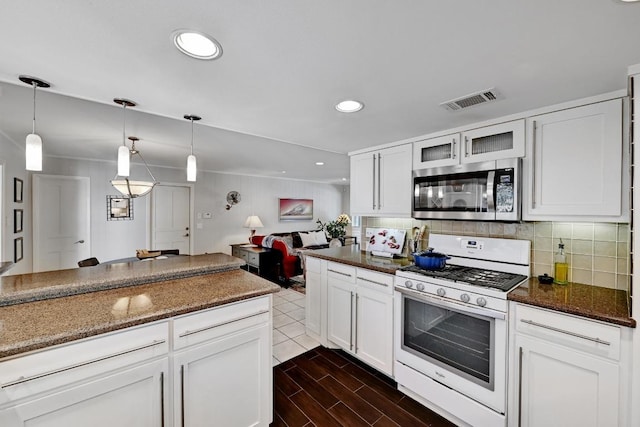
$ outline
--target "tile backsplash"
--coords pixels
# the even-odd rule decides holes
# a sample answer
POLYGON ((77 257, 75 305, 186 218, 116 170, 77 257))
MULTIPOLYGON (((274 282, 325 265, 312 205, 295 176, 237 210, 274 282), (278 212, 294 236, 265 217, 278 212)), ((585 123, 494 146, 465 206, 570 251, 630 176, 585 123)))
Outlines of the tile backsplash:
POLYGON ((410 237, 413 228, 425 226, 427 231, 422 247, 427 248, 429 233, 451 234, 531 240, 532 277, 546 273, 553 276, 553 259, 561 239, 565 246, 565 252, 569 266, 569 281, 628 291, 630 286, 629 249, 630 233, 629 224, 624 223, 552 222, 533 222, 511 223, 464 221, 426 220, 362 217, 360 231, 363 242, 365 227, 383 227, 405 229, 410 237))

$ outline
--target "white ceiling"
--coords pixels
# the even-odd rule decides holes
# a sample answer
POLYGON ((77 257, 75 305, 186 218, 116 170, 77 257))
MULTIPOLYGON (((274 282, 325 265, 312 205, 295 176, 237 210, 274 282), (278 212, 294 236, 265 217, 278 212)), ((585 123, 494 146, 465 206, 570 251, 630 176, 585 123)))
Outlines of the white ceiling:
POLYGON ((127 112, 127 134, 140 137, 139 147, 149 164, 184 168, 190 144, 190 123, 182 118, 185 113, 204 117, 195 127, 195 153, 201 170, 337 182, 348 175, 347 152, 566 101, 626 88, 626 67, 640 62, 640 3, 628 4, 613 0, 471 0, 439 1, 327 0, 319 1, 281 0, 100 1, 0 0, 0 130, 20 145, 31 129, 32 89, 17 80, 22 73, 50 81, 52 88, 38 91, 38 133, 45 139, 45 155, 114 160, 122 131, 122 109, 111 101, 120 96, 139 103, 127 112), (183 55, 172 45, 171 32, 184 27, 212 35, 223 45, 224 54, 216 61, 199 61, 183 55), (454 113, 439 107, 439 103, 494 86, 506 97, 497 102, 454 113), (333 106, 346 97, 364 101, 365 109, 355 114, 339 114, 333 106), (315 161, 325 161, 324 167, 314 166, 315 161))

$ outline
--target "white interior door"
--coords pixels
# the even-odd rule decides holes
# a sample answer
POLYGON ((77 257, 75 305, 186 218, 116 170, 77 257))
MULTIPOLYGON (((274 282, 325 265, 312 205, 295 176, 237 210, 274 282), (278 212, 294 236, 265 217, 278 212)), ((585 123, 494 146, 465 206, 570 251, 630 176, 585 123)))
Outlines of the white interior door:
POLYGON ((78 261, 91 257, 90 226, 90 179, 86 177, 78 177, 43 175, 35 174, 33 180, 33 272, 78 268, 78 261))
POLYGON ((191 189, 189 186, 169 185, 159 185, 153 190, 152 197, 152 236, 151 249, 179 249, 180 254, 190 254, 191 233, 190 226, 190 193, 191 189))

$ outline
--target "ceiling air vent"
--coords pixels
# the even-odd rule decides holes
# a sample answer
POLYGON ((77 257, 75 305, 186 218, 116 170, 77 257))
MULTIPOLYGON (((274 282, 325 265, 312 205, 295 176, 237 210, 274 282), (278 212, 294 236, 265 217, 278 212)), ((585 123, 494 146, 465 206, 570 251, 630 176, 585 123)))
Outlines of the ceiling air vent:
POLYGON ((450 111, 457 111, 466 108, 485 103, 502 99, 501 94, 494 88, 485 90, 471 94, 452 100, 441 103, 440 105, 450 111))

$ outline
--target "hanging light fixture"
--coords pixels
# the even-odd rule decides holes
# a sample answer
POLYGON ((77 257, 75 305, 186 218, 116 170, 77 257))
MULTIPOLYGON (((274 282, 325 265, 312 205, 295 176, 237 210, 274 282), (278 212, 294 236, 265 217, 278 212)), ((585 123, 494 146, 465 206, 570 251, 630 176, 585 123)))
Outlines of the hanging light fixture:
POLYGON ((34 77, 24 75, 20 75, 19 80, 33 87, 33 118, 32 133, 27 135, 26 140, 25 158, 26 160, 26 170, 35 171, 42 171, 42 159, 43 155, 42 150, 42 139, 36 132, 36 91, 37 87, 47 88, 51 87, 49 83, 34 77))
POLYGON ((123 107, 123 121, 122 144, 118 149, 117 168, 117 175, 125 177, 128 177, 130 173, 130 154, 129 149, 126 144, 126 108, 137 106, 134 102, 130 100, 119 98, 112 100, 123 107))
POLYGON ((151 181, 138 181, 130 180, 127 176, 122 179, 118 179, 118 172, 113 180, 111 180, 111 184, 122 194, 130 198, 135 198, 143 196, 149 193, 157 183, 157 182, 149 169, 147 164, 139 150, 136 150, 135 143, 140 139, 134 136, 129 136, 128 138, 132 143, 131 148, 129 151, 130 156, 138 155, 141 159, 147 171, 151 178, 151 181))
POLYGON ((187 181, 191 182, 195 182, 196 180, 197 165, 195 156, 193 153, 193 139, 194 134, 193 129, 193 125, 194 121, 198 121, 201 120, 201 117, 194 115, 184 115, 184 119, 191 120, 191 150, 190 154, 187 158, 187 181))

